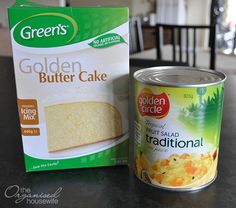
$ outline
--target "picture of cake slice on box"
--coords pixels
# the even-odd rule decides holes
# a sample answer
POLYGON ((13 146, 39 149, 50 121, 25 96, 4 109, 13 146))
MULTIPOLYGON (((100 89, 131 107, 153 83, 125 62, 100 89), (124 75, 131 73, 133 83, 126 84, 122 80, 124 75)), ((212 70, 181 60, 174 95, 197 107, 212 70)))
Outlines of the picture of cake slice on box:
POLYGON ((63 150, 82 146, 92 144, 103 141, 116 138, 123 134, 121 116, 119 112, 113 105, 103 102, 76 102, 74 103, 68 103, 46 106, 44 108, 46 120, 47 136, 48 148, 48 152, 54 152, 63 150))

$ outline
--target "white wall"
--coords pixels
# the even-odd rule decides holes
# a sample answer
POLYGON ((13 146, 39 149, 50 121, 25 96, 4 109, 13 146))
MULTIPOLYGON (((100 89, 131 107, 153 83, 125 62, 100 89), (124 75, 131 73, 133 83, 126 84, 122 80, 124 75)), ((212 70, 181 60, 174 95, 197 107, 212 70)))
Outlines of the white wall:
MULTIPOLYGON (((211 0, 187 0, 187 24, 192 24, 205 25, 210 24, 210 12, 211 0)), ((208 47, 208 42, 209 32, 205 30, 201 32, 198 31, 197 36, 197 45, 203 47, 208 47)))
POLYGON ((190 24, 209 24, 210 22, 210 8, 211 0, 187 0, 187 23, 190 24))
POLYGON ((144 15, 148 13, 152 10, 155 10, 155 8, 151 8, 151 3, 147 0, 69 0, 70 4, 72 7, 75 6, 86 7, 86 6, 90 7, 103 6, 122 6, 129 7, 130 16, 144 15))
POLYGON ((146 0, 132 0, 131 13, 130 11, 131 16, 145 15, 149 13, 151 12, 149 11, 155 11, 155 8, 152 8, 152 4, 151 6, 150 1, 146 0))
POLYGON ((129 7, 130 9, 132 0, 69 0, 69 2, 70 6, 75 7, 99 7, 97 6, 105 7, 120 6, 129 7))

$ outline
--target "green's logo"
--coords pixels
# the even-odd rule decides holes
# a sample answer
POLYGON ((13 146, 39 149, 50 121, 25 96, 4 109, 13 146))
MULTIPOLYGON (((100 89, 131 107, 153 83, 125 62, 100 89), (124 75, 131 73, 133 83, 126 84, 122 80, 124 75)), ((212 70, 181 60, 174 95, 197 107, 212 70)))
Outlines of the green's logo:
POLYGON ((40 13, 42 14, 37 14, 24 19, 18 23, 15 27, 13 34, 15 41, 21 45, 32 47, 40 47, 44 48, 61 46, 70 44, 74 40, 78 33, 78 26, 75 20, 69 16, 64 14, 56 13, 40 13))

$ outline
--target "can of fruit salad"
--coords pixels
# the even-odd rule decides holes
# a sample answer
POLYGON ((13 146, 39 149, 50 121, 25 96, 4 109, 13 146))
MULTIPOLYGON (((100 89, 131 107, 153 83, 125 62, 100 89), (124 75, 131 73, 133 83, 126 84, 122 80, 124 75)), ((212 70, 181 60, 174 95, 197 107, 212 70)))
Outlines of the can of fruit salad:
POLYGON ((217 164, 219 152, 219 146, 224 94, 224 84, 226 77, 223 73, 214 71, 189 67, 154 67, 138 70, 134 74, 135 119, 134 117, 135 140, 134 143, 135 173, 138 178, 149 184, 163 189, 177 191, 191 191, 200 189, 209 185, 215 180, 217 173, 217 164))

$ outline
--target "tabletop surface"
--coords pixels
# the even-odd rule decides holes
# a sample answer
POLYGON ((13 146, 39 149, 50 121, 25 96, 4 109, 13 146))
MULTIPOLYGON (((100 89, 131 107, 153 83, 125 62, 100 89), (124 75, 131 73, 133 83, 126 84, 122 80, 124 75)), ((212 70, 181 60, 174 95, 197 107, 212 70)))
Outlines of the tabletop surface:
MULTIPOLYGON (((23 157, 23 151, 18 119, 14 73, 13 66, 11 58, 0 58, 0 208, 19 207, 68 207, 91 208, 95 207, 104 208, 127 208, 147 208, 151 207, 174 208, 231 208, 236 207, 236 107, 236 98, 235 94, 236 84, 236 75, 230 75, 226 83, 223 119, 221 134, 220 152, 218 176, 215 182, 210 186, 198 192, 186 193, 171 192, 158 189, 147 185, 139 181, 134 175, 132 169, 132 159, 130 166, 125 166, 98 168, 77 169, 43 172, 25 173, 23 157), (51 194, 56 192, 57 190, 59 194, 56 206, 48 205, 41 206, 27 200, 26 193, 37 194, 51 194), (7 198, 5 195, 6 190, 12 186, 26 194, 21 196, 22 201, 17 201, 16 198, 7 198)), ((131 79, 130 89, 132 92, 132 81, 131 79)), ((131 71, 136 70, 132 66, 131 71)))

